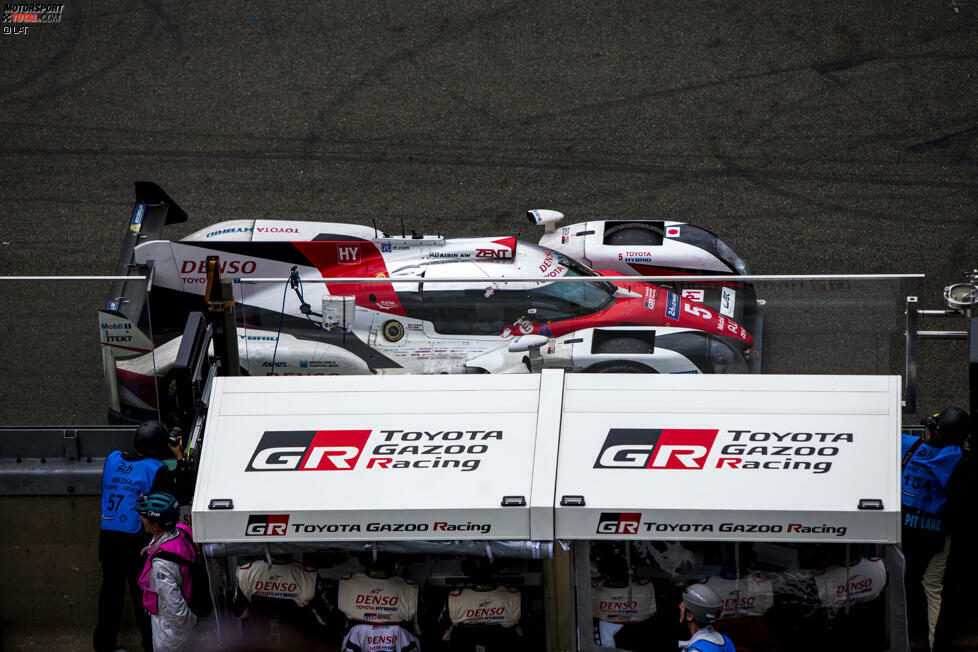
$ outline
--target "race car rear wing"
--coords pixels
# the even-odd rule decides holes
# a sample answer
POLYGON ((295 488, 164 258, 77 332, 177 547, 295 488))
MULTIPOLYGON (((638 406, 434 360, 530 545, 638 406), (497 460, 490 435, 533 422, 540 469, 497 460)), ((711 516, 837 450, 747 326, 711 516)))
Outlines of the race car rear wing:
MULTIPOLYGON (((155 183, 136 181, 135 186, 136 199, 115 271, 116 276, 150 276, 147 280, 140 279, 112 281, 105 308, 98 312, 101 348, 109 411, 109 422, 114 423, 129 421, 121 411, 117 373, 117 358, 138 358, 152 352, 153 344, 150 335, 151 331, 146 306, 152 271, 150 266, 134 264, 134 253, 136 246, 146 241, 159 239, 164 226, 186 222, 187 214, 155 183)), ((146 364, 156 365, 151 356, 146 364)))
MULTIPOLYGON (((159 239, 164 226, 186 222, 188 218, 186 213, 156 183, 137 181, 135 185, 136 202, 123 243, 115 275, 120 276, 145 273, 150 270, 134 265, 134 248, 143 241, 159 239)), ((138 321, 145 301, 145 283, 141 281, 114 281, 111 287, 106 308, 111 311, 119 312, 134 321, 138 321), (137 287, 129 287, 134 283, 137 287)))

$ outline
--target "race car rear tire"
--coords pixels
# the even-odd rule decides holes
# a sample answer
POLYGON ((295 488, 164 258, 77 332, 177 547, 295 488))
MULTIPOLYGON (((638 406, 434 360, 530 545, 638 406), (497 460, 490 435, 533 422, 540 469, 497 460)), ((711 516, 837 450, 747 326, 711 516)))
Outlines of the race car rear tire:
POLYGON ((658 373, 656 370, 643 364, 631 361, 619 360, 612 360, 614 361, 601 362, 585 369, 585 373, 658 373))

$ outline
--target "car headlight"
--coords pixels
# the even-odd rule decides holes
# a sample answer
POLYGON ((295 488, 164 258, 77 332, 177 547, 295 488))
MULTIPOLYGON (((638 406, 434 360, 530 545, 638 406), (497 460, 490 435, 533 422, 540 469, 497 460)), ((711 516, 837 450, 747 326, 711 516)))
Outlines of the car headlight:
POLYGON ((746 263, 726 243, 718 238, 716 241, 717 253, 718 257, 734 269, 740 274, 744 275, 748 274, 746 263))

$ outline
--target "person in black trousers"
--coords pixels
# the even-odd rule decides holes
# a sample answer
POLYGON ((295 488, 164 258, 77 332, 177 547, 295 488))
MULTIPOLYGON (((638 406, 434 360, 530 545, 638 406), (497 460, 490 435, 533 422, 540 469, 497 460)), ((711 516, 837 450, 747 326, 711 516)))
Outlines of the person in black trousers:
POLYGON ((102 575, 98 604, 98 622, 93 635, 93 645, 96 652, 114 652, 116 648, 127 582, 145 652, 153 652, 152 635, 149 617, 143 608, 138 579, 143 567, 140 551, 149 541, 134 506, 141 496, 155 492, 174 492, 176 478, 162 460, 171 456, 182 458, 182 438, 170 439, 168 429, 158 421, 146 421, 139 426, 134 438, 134 452, 122 450, 113 451, 106 459, 102 477, 101 520, 98 554, 102 575))
MULTIPOLYGON (((967 449, 971 428, 970 416, 961 408, 949 407, 925 421, 925 435, 919 438, 907 434, 902 435, 903 466, 901 491, 903 519, 901 548, 905 557, 905 581, 908 600, 908 623, 911 636, 918 639, 925 631, 931 650, 946 649, 950 623, 944 613, 954 611, 952 592, 946 590, 948 556, 953 544, 959 551, 963 542, 969 539, 962 530, 971 519, 974 501, 970 478, 973 474, 967 449)), ((956 556, 960 567, 961 557, 960 551, 956 556)))

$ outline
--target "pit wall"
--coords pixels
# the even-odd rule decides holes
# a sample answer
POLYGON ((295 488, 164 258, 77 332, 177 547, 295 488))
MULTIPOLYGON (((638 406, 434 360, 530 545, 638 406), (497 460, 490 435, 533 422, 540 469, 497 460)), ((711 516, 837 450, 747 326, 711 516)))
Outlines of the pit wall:
MULTIPOLYGON (((6 588, 0 604, 0 648, 4 651, 55 649, 70 651, 91 649, 91 636, 96 622, 98 594, 101 578, 97 552, 98 546, 100 498, 96 496, 0 496, 0 577, 6 588)), ((128 598, 119 645, 137 645, 139 639, 128 598)))

